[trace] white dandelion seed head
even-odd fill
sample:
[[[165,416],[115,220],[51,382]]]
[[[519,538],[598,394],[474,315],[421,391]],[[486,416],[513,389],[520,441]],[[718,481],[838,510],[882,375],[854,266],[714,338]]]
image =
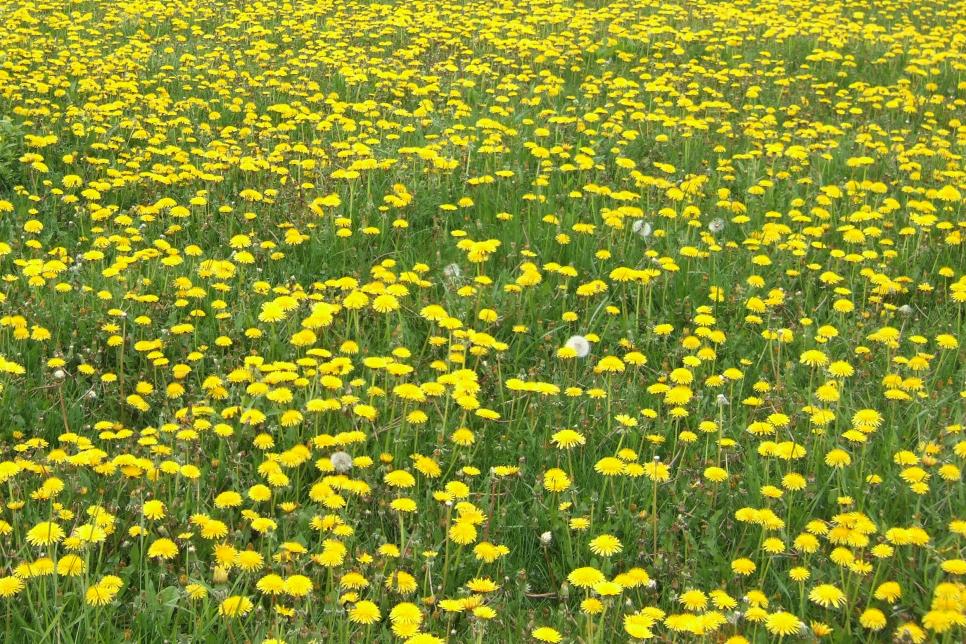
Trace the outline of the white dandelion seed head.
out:
[[[708,225],[708,230],[713,234],[717,234],[723,231],[725,227],[725,223],[723,219],[719,218],[714,218]]]
[[[545,531],[540,536],[540,541],[543,546],[548,546],[552,543],[553,537],[552,533],[549,531]]]
[[[443,273],[446,278],[454,279],[458,279],[461,275],[461,270],[458,264],[452,263],[443,268]]]
[[[731,405],[729,399],[723,394],[718,394],[716,398],[716,404],[722,407]]]
[[[579,335],[573,335],[565,342],[565,347],[574,351],[577,357],[582,358],[586,357],[591,352],[591,345],[589,341],[586,337]]]
[[[330,456],[330,460],[336,472],[342,474],[351,470],[353,466],[353,457],[344,451],[339,451],[334,453]]]
[[[66,373],[61,369],[57,369],[52,374],[54,378],[58,380],[62,380],[66,378]]]
[[[653,231],[651,224],[642,219],[637,219],[632,224],[632,231],[643,239],[649,238]]]
[[[906,303],[898,308],[899,313],[904,316],[908,316],[912,314],[913,310],[911,306]]]

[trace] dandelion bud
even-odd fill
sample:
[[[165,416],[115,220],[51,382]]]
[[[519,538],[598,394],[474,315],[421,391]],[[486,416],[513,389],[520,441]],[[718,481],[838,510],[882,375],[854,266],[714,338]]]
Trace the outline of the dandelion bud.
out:
[[[560,588],[559,596],[562,600],[566,601],[569,597],[570,591],[570,587],[567,582],[563,582]]]

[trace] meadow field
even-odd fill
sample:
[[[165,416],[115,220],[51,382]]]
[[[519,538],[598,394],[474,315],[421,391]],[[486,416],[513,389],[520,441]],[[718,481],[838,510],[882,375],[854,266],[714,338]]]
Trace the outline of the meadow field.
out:
[[[12,643],[451,643],[770,642],[960,642],[966,639],[966,161],[966,3],[962,0],[409,0],[1,0],[0,22],[0,641]]]

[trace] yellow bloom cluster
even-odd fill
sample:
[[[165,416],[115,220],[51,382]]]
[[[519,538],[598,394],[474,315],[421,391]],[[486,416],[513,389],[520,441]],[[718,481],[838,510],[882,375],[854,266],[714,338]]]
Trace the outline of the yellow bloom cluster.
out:
[[[60,641],[445,642],[763,641],[768,638],[925,641],[966,640],[966,520],[962,471],[966,453],[966,210],[966,4],[960,1],[523,0],[519,2],[252,0],[13,1],[0,7],[0,569],[5,642],[36,636]]]

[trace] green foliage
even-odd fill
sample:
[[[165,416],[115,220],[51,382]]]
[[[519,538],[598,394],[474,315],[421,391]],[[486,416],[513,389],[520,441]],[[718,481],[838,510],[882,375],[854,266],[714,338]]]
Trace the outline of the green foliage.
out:
[[[18,161],[23,152],[23,129],[7,116],[0,116],[0,194],[11,189],[21,180],[20,169]]]

